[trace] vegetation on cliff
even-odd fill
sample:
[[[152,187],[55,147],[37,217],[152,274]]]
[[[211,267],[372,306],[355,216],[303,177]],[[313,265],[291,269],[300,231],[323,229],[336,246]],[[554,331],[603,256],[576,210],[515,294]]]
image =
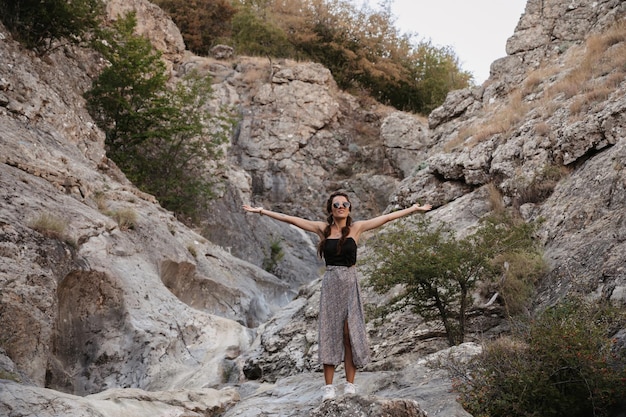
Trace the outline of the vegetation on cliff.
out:
[[[63,0],[0,0],[0,18],[2,22],[12,33],[14,37],[24,43],[28,48],[36,50],[39,54],[43,55],[55,47],[55,42],[60,41],[75,43],[82,41],[84,37],[98,28],[100,24],[100,19],[104,11],[104,3],[100,0],[75,0],[71,1]]]
[[[154,50],[148,39],[134,34],[135,19],[132,14],[118,20],[110,30],[104,31],[102,42],[97,43],[98,48],[109,63],[86,93],[89,111],[98,125],[106,134],[105,142],[108,157],[115,161],[131,181],[141,189],[154,195],[167,209],[192,220],[212,196],[212,179],[207,173],[207,168],[221,153],[219,145],[226,140],[229,129],[229,118],[212,115],[203,107],[211,97],[210,79],[191,74],[172,87],[168,86],[168,79],[165,66],[158,51]]]
[[[287,2],[268,0],[242,0],[233,2],[208,0],[189,2],[182,0],[153,0],[168,12],[180,28],[188,48],[199,54],[206,54],[217,43],[233,44],[238,54],[315,61],[329,68],[340,87],[358,94],[370,95],[379,101],[402,110],[426,114],[443,103],[448,92],[469,86],[472,80],[468,72],[461,69],[454,51],[448,47],[437,47],[428,41],[416,41],[412,35],[400,33],[395,26],[389,2],[384,2],[378,11],[365,7],[359,9],[347,0],[296,0]]]

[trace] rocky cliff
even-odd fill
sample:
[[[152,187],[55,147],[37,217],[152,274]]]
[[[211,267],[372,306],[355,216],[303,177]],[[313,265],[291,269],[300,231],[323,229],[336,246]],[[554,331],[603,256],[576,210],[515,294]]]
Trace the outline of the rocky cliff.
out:
[[[138,12],[139,29],[163,52],[174,79],[193,69],[213,76],[215,95],[212,105],[236,107],[241,118],[225,156],[219,195],[197,231],[182,225],[150,196],[136,189],[104,154],[104,138],[86,111],[82,95],[103,63],[92,51],[67,46],[42,59],[21,48],[0,25],[0,375],[0,408],[3,414],[48,416],[265,415],[337,415],[333,407],[318,408],[321,377],[315,358],[316,305],[319,295],[319,267],[312,236],[240,210],[245,201],[292,214],[319,218],[327,192],[342,188],[353,194],[357,218],[422,201],[432,202],[437,208],[428,215],[462,231],[498,205],[517,207],[527,220],[543,219],[539,233],[550,268],[536,297],[537,309],[573,291],[625,303],[625,271],[626,135],[626,3],[619,0],[594,1],[531,0],[506,48],[508,55],[492,64],[490,79],[482,86],[451,93],[444,104],[425,119],[355,98],[337,89],[328,70],[316,64],[240,57],[225,60],[189,55],[175,26],[158,8],[144,0],[107,2],[110,18],[131,9]],[[440,333],[411,316],[399,316],[383,326],[370,329],[374,361],[358,378],[361,392],[379,397],[368,409],[391,407],[381,398],[401,398],[392,404],[409,409],[406,400],[417,400],[428,415],[467,416],[454,399],[445,373],[426,367],[425,355],[470,354],[478,347],[470,343],[448,352]],[[271,274],[260,268],[272,241],[279,241],[286,255]],[[488,321],[481,330],[497,332],[498,321]],[[350,401],[346,415],[364,405]]]

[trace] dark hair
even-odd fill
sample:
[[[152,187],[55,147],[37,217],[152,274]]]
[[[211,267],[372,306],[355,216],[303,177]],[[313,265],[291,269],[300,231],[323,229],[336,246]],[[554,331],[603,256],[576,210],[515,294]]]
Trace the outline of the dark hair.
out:
[[[327,221],[327,225],[324,230],[323,237],[320,241],[318,245],[318,254],[322,259],[324,256],[324,249],[325,243],[327,239],[331,232],[331,227],[334,220],[332,214],[332,207],[333,199],[338,196],[343,196],[349,201],[350,201],[348,196],[345,192],[338,191],[331,194],[328,199],[326,203]],[[342,228],[341,233],[341,237],[338,244],[337,249],[337,253],[340,253],[342,246],[350,232],[350,227],[352,223],[352,219],[350,215],[348,215],[345,227]],[[348,211],[351,212],[352,208],[351,206]]]

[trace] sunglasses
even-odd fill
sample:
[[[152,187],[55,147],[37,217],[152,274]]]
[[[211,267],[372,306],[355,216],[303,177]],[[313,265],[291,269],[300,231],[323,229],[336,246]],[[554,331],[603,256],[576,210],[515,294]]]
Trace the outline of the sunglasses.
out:
[[[344,209],[345,208],[349,208],[351,205],[351,203],[347,201],[341,203],[340,202],[336,202],[331,205],[336,209],[339,209],[342,205]]]

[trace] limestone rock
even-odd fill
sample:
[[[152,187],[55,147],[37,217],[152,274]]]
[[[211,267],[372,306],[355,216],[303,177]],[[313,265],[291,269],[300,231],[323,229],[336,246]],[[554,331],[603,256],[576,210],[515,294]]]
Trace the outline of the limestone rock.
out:
[[[131,12],[135,12],[137,23],[136,32],[148,38],[156,49],[162,52],[169,61],[175,62],[180,61],[185,50],[185,46],[183,38],[178,28],[164,11],[154,4],[146,0],[134,0],[130,1],[120,0],[106,0],[106,7],[107,13],[112,20]]]
[[[234,53],[234,48],[231,47],[227,45],[218,44],[218,45],[213,46],[210,51],[211,54],[214,58],[219,59],[228,59],[232,57]]]
[[[422,410],[417,402],[413,400],[399,399],[378,399],[369,397],[349,396],[340,401],[336,400],[325,401],[318,409],[312,411],[308,416],[313,417],[376,417],[380,416],[399,417],[426,417],[427,413]]]
[[[428,134],[428,127],[422,122],[410,114],[399,112],[394,112],[384,119],[381,126],[381,134],[386,151],[389,156],[389,160],[398,167],[403,177],[407,177],[414,173],[421,163],[426,159],[427,151],[432,145],[431,139]]]
[[[161,392],[136,389],[111,389],[98,394],[80,397],[51,390],[18,384],[10,381],[0,380],[0,412],[4,415],[35,415],[39,417],[56,417],[61,415],[70,417],[117,417],[123,415],[127,417],[153,417],[157,415],[172,415],[190,417],[217,417],[239,400],[239,396],[236,390],[232,389],[219,390],[209,389],[184,390]]]

